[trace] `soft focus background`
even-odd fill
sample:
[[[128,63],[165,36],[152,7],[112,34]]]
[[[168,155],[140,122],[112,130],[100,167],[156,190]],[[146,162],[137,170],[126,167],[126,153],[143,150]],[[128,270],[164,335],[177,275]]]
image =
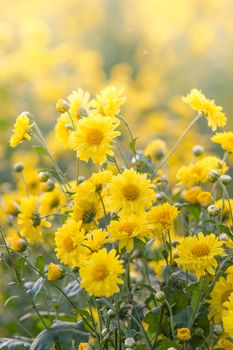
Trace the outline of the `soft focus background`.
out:
[[[8,158],[11,152],[8,146],[8,140],[14,120],[21,111],[28,110],[33,114],[47,133],[48,142],[61,160],[64,155],[64,150],[56,141],[52,130],[57,117],[55,103],[58,98],[65,98],[71,91],[80,87],[88,90],[94,95],[107,85],[114,85],[125,88],[127,99],[123,109],[123,113],[132,126],[135,136],[139,136],[139,145],[143,146],[157,136],[167,141],[169,149],[193,116],[188,107],[181,101],[181,97],[194,87],[202,89],[207,97],[214,98],[217,104],[222,105],[228,117],[228,130],[232,127],[233,64],[233,4],[232,0],[145,0],[45,0],[0,0],[0,174],[0,182],[4,183],[9,177],[11,163]],[[199,130],[193,130],[178,149],[176,155],[170,159],[174,170],[191,159],[191,149],[194,144],[204,144],[207,150],[211,150],[206,123],[203,119],[203,124],[199,124]],[[21,159],[24,145],[16,151],[12,161]],[[4,334],[12,331],[5,326],[0,332]],[[30,163],[37,159],[29,153]]]

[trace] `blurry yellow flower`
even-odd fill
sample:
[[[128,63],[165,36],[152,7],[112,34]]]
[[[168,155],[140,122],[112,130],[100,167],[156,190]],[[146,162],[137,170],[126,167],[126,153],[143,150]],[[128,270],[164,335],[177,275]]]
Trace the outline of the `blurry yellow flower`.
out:
[[[35,196],[39,194],[40,194],[42,188],[41,183],[38,176],[38,172],[34,169],[30,168],[24,170],[24,176],[27,189],[28,193],[31,195]],[[18,185],[19,190],[23,193],[25,193],[25,186],[24,182],[20,176],[19,180]]]
[[[198,202],[197,197],[201,192],[202,190],[200,186],[194,186],[196,187],[192,187],[192,188],[185,191],[184,190],[183,196],[186,201],[192,204],[197,204]]]
[[[233,321],[232,323],[233,317],[233,293],[230,294],[228,301],[224,302],[224,304],[223,304],[226,310],[223,311],[222,314],[223,327],[226,334],[231,337],[233,334]]]
[[[214,287],[210,295],[210,299],[208,302],[210,306],[209,307],[209,318],[213,318],[215,323],[216,323],[220,322],[222,317],[222,313],[224,309],[224,302],[229,301],[229,296],[230,298],[231,293],[233,293],[233,274],[229,274],[225,277],[220,277],[218,281],[216,282]]]
[[[188,328],[179,328],[177,331],[177,339],[184,342],[190,340],[191,338],[190,329]]]
[[[56,188],[53,191],[44,193],[41,197],[40,204],[40,213],[43,215],[50,214],[60,210],[64,205],[66,202],[66,197],[65,195],[60,189]]]
[[[222,111],[222,107],[215,104],[214,100],[210,100],[206,98],[204,94],[200,91],[202,90],[193,89],[186,97],[183,97],[183,101],[189,105],[192,109],[199,112],[203,112],[206,117],[208,122],[208,126],[212,128],[213,132],[214,131],[219,127],[224,127],[227,121],[227,119],[225,115]]]
[[[106,249],[102,249],[92,255],[91,258],[81,265],[80,269],[81,283],[81,287],[85,289],[90,295],[99,296],[104,296],[108,297],[118,292],[119,290],[118,284],[123,284],[123,280],[119,276],[125,271],[122,265],[122,261],[120,261],[118,256],[116,256],[116,252],[114,249],[109,252],[108,253]]]
[[[113,86],[109,86],[111,87],[107,87],[100,92],[101,93],[96,96],[96,99],[92,101],[92,105],[97,114],[99,114],[103,116],[114,117],[118,114],[120,113],[120,106],[126,101],[126,97],[122,95],[124,91],[123,89],[118,90]]]
[[[70,138],[73,128],[70,117],[69,117],[68,113],[63,113],[58,119],[55,127],[55,131],[57,139],[61,142],[62,146],[66,149],[70,149],[71,147],[70,142]]]
[[[200,204],[204,207],[208,207],[212,202],[213,204],[213,198],[211,193],[209,192],[203,192],[205,191],[201,192],[197,195],[197,200],[199,203]]]
[[[230,211],[232,211],[233,213],[233,199],[230,198],[229,201],[225,199],[220,199],[215,202],[215,206],[216,204],[223,212],[223,222],[228,224],[231,225],[233,224],[231,220],[231,216]]]
[[[145,208],[149,208],[155,198],[155,194],[152,188],[152,184],[147,178],[145,174],[141,174],[137,173],[134,169],[126,169],[123,173],[113,177],[111,182],[108,187],[110,195],[109,201],[109,205],[112,211],[118,211],[122,209],[123,212],[132,213],[138,213],[145,210]]]
[[[78,349],[79,350],[89,350],[90,348],[89,344],[87,343],[80,343]]]
[[[73,120],[76,121],[80,118],[81,113],[84,112],[86,115],[89,111],[89,109],[90,101],[89,103],[90,98],[90,94],[87,92],[86,92],[79,88],[78,90],[74,91],[68,96],[68,100],[70,105],[69,108],[69,112]]]
[[[144,240],[150,234],[149,227],[146,217],[144,213],[138,215],[133,214],[125,215],[120,215],[119,221],[117,220],[112,220],[108,226],[107,229],[111,236],[114,241],[119,241],[119,248],[120,252],[125,246],[127,253],[131,252],[134,246],[134,238],[136,237],[139,239]]]
[[[210,139],[214,142],[220,144],[223,150],[229,153],[233,153],[233,132],[223,132],[221,133],[217,133]]]
[[[9,227],[7,231],[7,235],[6,239],[8,244],[9,244],[10,248],[18,252],[23,252],[25,249],[27,245],[25,241],[25,240],[20,237],[19,236],[17,232],[14,227]]]
[[[21,201],[19,208],[20,213],[19,213],[18,217],[18,221],[17,221],[20,228],[20,234],[25,237],[26,237],[28,241],[33,243],[40,239],[41,239],[42,235],[42,227],[49,227],[51,226],[50,222],[46,221],[46,220],[41,218],[38,212],[37,207],[37,198],[32,196],[28,197],[30,198],[22,198]]]
[[[47,279],[50,281],[59,279],[63,277],[63,273],[64,274],[62,269],[57,265],[53,263],[50,263],[48,266],[48,270]]]
[[[14,125],[13,132],[9,142],[11,147],[14,148],[25,140],[31,140],[31,137],[28,131],[31,127],[30,122],[30,118],[26,115],[23,114],[18,116]]]
[[[168,203],[163,204],[152,207],[148,213],[147,217],[149,222],[153,228],[153,232],[157,235],[162,235],[163,231],[170,230],[173,226],[174,221],[178,214],[179,213],[177,208],[173,206]]]
[[[149,156],[153,161],[160,160],[165,155],[167,147],[166,148],[166,144],[163,140],[159,139],[155,139],[155,140],[148,144],[144,152],[145,156]]]
[[[156,260],[149,262],[149,265],[150,267],[154,272],[159,280],[162,280],[163,274],[162,275],[163,269],[163,267],[166,266],[166,260],[164,259],[159,259],[161,260]]]
[[[177,250],[178,256],[175,260],[179,266],[186,270],[188,270],[192,272],[199,278],[204,275],[205,275],[206,271],[213,276],[215,274],[215,270],[218,264],[215,256],[223,255],[225,253],[221,247],[223,245],[213,233],[205,237],[201,232],[196,236],[188,237],[183,240],[179,245]]]
[[[56,247],[55,249],[57,257],[62,263],[71,267],[78,266],[80,257],[80,250],[84,237],[84,231],[81,227],[81,221],[77,222],[71,219],[69,219],[63,226],[59,227],[55,234],[55,243]]]
[[[90,159],[95,163],[102,164],[106,159],[107,155],[113,156],[114,154],[112,150],[113,146],[112,144],[115,138],[120,135],[120,131],[115,131],[116,126],[109,117],[102,117],[99,115],[90,115],[79,120],[77,124],[77,131],[72,132],[72,142],[71,140],[72,148],[77,152],[77,157],[86,162]]]

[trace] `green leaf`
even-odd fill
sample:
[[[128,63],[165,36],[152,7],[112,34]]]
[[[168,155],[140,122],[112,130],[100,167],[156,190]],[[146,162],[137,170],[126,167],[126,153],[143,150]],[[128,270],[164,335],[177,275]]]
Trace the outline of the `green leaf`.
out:
[[[44,274],[45,263],[44,258],[43,256],[38,256],[36,260],[36,268],[41,272],[39,273]]]
[[[12,300],[19,299],[19,296],[17,295],[16,295],[9,297],[6,301],[5,300],[4,307],[8,307],[9,304]]]
[[[43,148],[39,146],[33,146],[34,149],[39,153],[43,155],[46,155],[47,157],[47,153],[44,148]]]
[[[131,150],[135,155],[136,153],[136,142],[138,138],[139,137],[134,137],[136,138],[133,138],[129,144]]]
[[[15,263],[15,264],[17,271],[19,274],[20,275],[22,274],[24,266],[25,266],[25,262],[24,258],[21,257],[17,259]]]
[[[169,255],[168,251],[164,249],[162,250],[162,254],[165,260],[167,260]]]
[[[166,350],[170,347],[175,347],[175,348],[177,347],[176,342],[169,340],[171,339],[166,338],[164,339],[163,339],[160,345],[160,350]]]
[[[81,326],[82,322],[73,323],[69,322],[56,321],[50,328],[50,335],[47,330],[42,331],[34,340],[31,346],[30,350],[48,350],[57,342],[62,350],[69,350],[74,348],[78,348],[78,347],[81,342],[87,342],[90,334],[82,330]]]

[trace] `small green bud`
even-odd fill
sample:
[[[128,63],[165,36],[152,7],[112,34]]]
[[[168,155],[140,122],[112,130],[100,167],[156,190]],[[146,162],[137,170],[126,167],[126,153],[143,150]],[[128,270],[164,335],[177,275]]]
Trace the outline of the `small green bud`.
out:
[[[192,151],[195,156],[199,156],[203,154],[204,152],[204,147],[200,145],[195,145],[192,149]]]
[[[210,205],[209,207],[208,205],[207,211],[209,215],[210,216],[214,217],[218,216],[221,210],[220,209],[217,205]]]
[[[203,329],[199,328],[197,328],[196,330],[195,328],[194,335],[200,336],[204,334],[204,333]]]
[[[50,192],[54,190],[55,186],[55,184],[53,180],[49,179],[44,183],[43,190],[46,192]]]
[[[78,273],[79,269],[79,268],[75,266],[75,267],[72,268],[72,272],[74,273]]]
[[[104,328],[101,333],[101,334],[104,338],[108,333],[108,329],[106,328]]]
[[[231,176],[227,175],[224,175],[220,176],[219,180],[226,186],[230,184],[232,180]]]
[[[107,312],[107,316],[110,318],[116,317],[114,316],[116,315],[114,310],[113,309],[109,309]]]
[[[19,173],[23,171],[24,169],[24,164],[20,162],[18,163],[16,163],[13,167],[14,172]]]
[[[39,176],[40,183],[41,182],[46,182],[49,178],[49,173],[45,172],[40,172],[38,176]]]
[[[132,348],[136,345],[136,343],[134,339],[135,338],[130,337],[128,338],[126,338],[125,341],[125,345],[126,347],[131,349]]]
[[[215,170],[211,170],[209,174],[209,180],[213,183],[214,183],[218,180],[219,176],[219,173]]]
[[[219,324],[215,324],[213,327],[213,333],[217,335],[221,335],[223,332],[223,327]]]
[[[157,291],[155,295],[155,299],[158,301],[163,301],[165,298],[165,293],[162,291]]]

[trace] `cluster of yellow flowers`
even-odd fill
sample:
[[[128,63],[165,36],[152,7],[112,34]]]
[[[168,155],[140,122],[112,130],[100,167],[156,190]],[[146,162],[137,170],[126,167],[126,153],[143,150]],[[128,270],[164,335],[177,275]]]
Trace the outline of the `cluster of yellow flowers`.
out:
[[[35,142],[35,148],[51,162],[52,168],[46,167],[37,173],[31,164],[17,163],[14,168],[18,183],[16,190],[2,194],[2,215],[7,234],[6,239],[11,249],[20,253],[26,249],[26,245],[52,245],[52,255],[54,251],[60,263],[53,263],[51,257],[47,269],[47,281],[55,281],[71,274],[79,283],[87,298],[94,298],[98,313],[98,330],[94,321],[92,335],[101,347],[111,336],[105,339],[106,333],[111,332],[110,321],[103,330],[104,317],[114,318],[117,313],[118,331],[122,333],[127,321],[120,321],[119,308],[123,300],[132,305],[129,318],[137,323],[139,345],[146,341],[147,349],[158,349],[164,340],[170,339],[170,345],[182,350],[184,342],[191,345],[186,349],[192,349],[196,342],[201,346],[206,336],[212,347],[223,341],[230,344],[233,328],[232,324],[233,306],[232,216],[232,202],[227,189],[232,177],[226,174],[228,167],[226,155],[233,152],[233,132],[216,133],[211,140],[220,144],[226,153],[222,159],[214,155],[203,155],[204,148],[196,145],[193,149],[194,160],[188,165],[183,165],[176,173],[177,183],[172,188],[168,184],[166,163],[191,127],[203,115],[214,132],[217,127],[224,127],[227,119],[221,108],[212,100],[207,99],[201,91],[194,89],[182,100],[198,113],[176,144],[168,153],[166,143],[161,139],[155,139],[142,151],[137,149],[136,142],[128,123],[121,113],[121,107],[126,101],[123,90],[111,86],[104,89],[92,100],[89,93],[79,89],[71,93],[68,98],[57,100],[56,109],[60,114],[55,127],[56,137],[68,152],[74,152],[76,160],[75,176],[64,173],[54,158],[34,118],[27,111],[18,116],[9,143],[14,148],[26,140]],[[128,150],[122,150],[123,129],[128,131],[131,139]],[[151,294],[148,302],[136,294],[144,285]],[[110,307],[106,314],[98,308],[98,297],[108,298],[104,305]],[[94,169],[88,177],[81,176],[82,166],[86,163]],[[154,324],[153,302],[161,312],[159,325]],[[141,318],[134,311],[140,300],[144,305]],[[209,320],[201,318],[208,305]],[[131,337],[122,334],[120,342],[125,338],[125,345]],[[93,345],[81,342],[79,349]],[[177,302],[176,293],[184,302]],[[87,314],[81,314],[85,324]],[[204,337],[196,339],[198,332]],[[203,322],[209,325],[200,329]],[[216,338],[211,338],[212,331]],[[171,295],[174,291],[174,301]]]

